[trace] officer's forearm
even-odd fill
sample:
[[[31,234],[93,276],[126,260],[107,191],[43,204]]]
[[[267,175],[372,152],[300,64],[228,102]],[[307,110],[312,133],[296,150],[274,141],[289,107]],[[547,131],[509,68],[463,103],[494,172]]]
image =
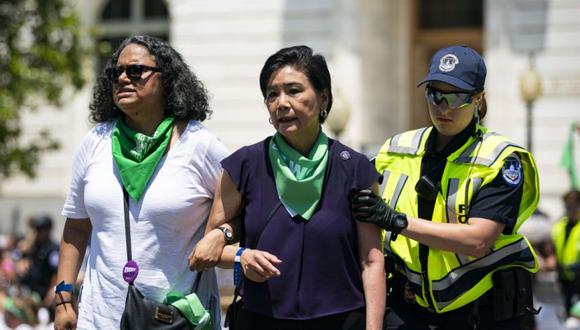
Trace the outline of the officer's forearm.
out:
[[[467,224],[458,224],[440,223],[412,217],[408,217],[408,226],[401,234],[417,241],[430,247],[478,258],[484,256],[502,231],[505,225],[488,219],[478,218],[470,218]]]

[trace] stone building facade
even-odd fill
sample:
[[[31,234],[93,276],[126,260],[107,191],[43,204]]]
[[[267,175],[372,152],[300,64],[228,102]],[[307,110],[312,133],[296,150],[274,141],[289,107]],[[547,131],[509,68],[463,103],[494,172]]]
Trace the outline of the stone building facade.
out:
[[[528,54],[535,53],[535,66],[542,78],[545,92],[534,105],[534,151],[540,172],[542,198],[540,206],[554,218],[562,212],[559,197],[568,187],[567,175],[558,165],[569,123],[580,119],[580,2],[575,0],[441,0],[437,1],[421,0],[243,0],[79,0],[77,5],[86,28],[97,27],[101,40],[115,42],[122,36],[139,33],[148,33],[166,38],[178,49],[209,90],[214,115],[205,123],[231,150],[255,142],[272,133],[258,84],[259,71],[267,56],[284,46],[306,43],[329,60],[335,91],[342,105],[350,109],[350,119],[341,140],[372,156],[388,136],[404,130],[426,125],[428,121],[422,88],[414,87],[427,70],[428,61],[435,50],[449,44],[467,44],[482,52],[488,65],[487,94],[489,111],[484,124],[526,145],[526,108],[519,91],[519,78],[528,64]],[[61,151],[43,157],[36,180],[15,177],[0,183],[0,231],[18,230],[23,225],[18,221],[38,212],[48,212],[58,218],[71,174],[72,157],[82,138],[91,126],[87,118],[92,85],[75,94],[61,110],[45,109],[22,117],[28,135],[47,126],[61,141]],[[95,56],[86,67],[88,76],[93,77],[100,61]],[[96,42],[87,36],[86,43]]]

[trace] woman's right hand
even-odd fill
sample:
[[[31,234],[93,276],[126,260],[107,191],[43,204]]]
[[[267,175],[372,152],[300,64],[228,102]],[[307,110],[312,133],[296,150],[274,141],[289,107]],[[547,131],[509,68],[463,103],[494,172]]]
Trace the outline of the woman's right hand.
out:
[[[62,304],[55,307],[55,313],[54,330],[67,330],[76,329],[77,321],[77,310],[73,307],[72,303],[65,303],[67,304]]]
[[[189,266],[190,270],[203,271],[215,266],[220,261],[221,255],[226,244],[222,231],[215,229],[206,234],[195,246],[189,256]]]
[[[240,258],[240,261],[245,277],[254,282],[263,282],[272,277],[280,276],[280,271],[274,266],[283,262],[276,257],[276,256],[264,251],[252,249],[245,249]]]

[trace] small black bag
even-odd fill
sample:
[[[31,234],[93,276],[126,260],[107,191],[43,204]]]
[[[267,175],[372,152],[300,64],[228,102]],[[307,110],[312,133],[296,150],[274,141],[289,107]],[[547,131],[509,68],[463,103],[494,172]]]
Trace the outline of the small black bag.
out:
[[[243,303],[241,297],[239,297],[238,293],[235,293],[232,303],[228,306],[224,322],[224,327],[229,328],[229,330],[240,330],[239,321],[239,316],[243,307]]]
[[[242,275],[239,285],[236,286],[234,290],[234,296],[231,304],[228,306],[224,322],[224,327],[229,328],[229,330],[239,330],[242,328],[239,323],[239,317],[242,311],[243,307],[243,300],[240,295],[240,288],[244,282],[244,278]],[[256,236],[251,245],[251,248],[256,248],[262,234],[264,230],[277,210],[282,205],[279,201],[270,213],[258,235]]]
[[[159,303],[144,297],[138,289],[133,285],[129,285],[128,291],[126,299],[125,308],[122,315],[120,329],[126,330],[143,329],[174,330],[189,329],[193,329],[192,325],[174,306],[167,304]]]
[[[147,298],[136,288],[133,282],[137,275],[137,272],[131,280],[125,279],[129,284],[126,300],[125,307],[123,311],[120,325],[120,329],[125,330],[133,330],[137,329],[142,330],[150,329],[159,330],[189,330],[195,328],[189,321],[176,307],[170,304],[160,303]],[[128,194],[123,186],[124,200],[124,214],[127,255],[128,265],[132,262],[131,241],[128,204]],[[197,273],[193,285],[192,292],[196,292],[198,288],[201,279],[202,273]],[[138,267],[135,262],[130,266]]]

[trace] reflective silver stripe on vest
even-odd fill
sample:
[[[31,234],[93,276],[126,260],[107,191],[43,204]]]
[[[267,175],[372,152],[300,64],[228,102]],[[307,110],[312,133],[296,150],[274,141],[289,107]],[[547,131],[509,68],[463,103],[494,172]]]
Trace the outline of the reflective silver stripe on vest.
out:
[[[407,147],[398,145],[399,140],[404,133],[398,134],[393,137],[390,144],[388,151],[389,152],[405,154],[417,154],[421,143],[422,137],[427,128],[417,129],[412,139],[411,146]]]
[[[470,271],[480,268],[489,266],[499,262],[502,259],[512,254],[518,253],[529,248],[525,239],[520,239],[517,243],[509,245],[493,252],[469,264],[453,270],[444,278],[440,280],[431,282],[432,290],[440,291],[445,290],[452,286],[457,280]],[[534,267],[535,261],[525,263],[518,263],[527,266]]]
[[[408,176],[404,174],[401,174],[397,182],[392,198],[389,203],[389,206],[394,209],[395,208],[403,188],[408,178]],[[385,237],[385,246],[386,250],[391,251],[390,244],[391,239],[392,235],[390,231],[387,231]],[[385,183],[388,179],[390,175],[391,171],[384,171],[387,172],[383,175],[386,175],[383,182]]]
[[[455,161],[457,163],[470,163],[473,161],[473,157],[471,157],[471,155],[479,146],[481,144],[490,137],[493,136],[500,135],[494,132],[490,132],[484,134],[481,139],[477,139],[473,141],[471,145],[469,145]]]
[[[518,146],[514,144],[509,142],[502,142],[490,153],[489,158],[477,157],[474,163],[474,164],[487,166],[491,166],[497,159],[502,152],[507,148],[511,146],[517,147]]]
[[[447,219],[449,223],[457,223],[456,204],[458,188],[459,188],[459,179],[455,179],[451,178],[453,179],[449,179],[447,195],[446,203],[447,215]]]
[[[481,187],[483,180],[482,178],[476,177],[471,179],[472,193],[472,199]]]
[[[444,302],[440,301],[436,302],[437,305],[439,309],[442,309],[446,307],[454,301],[452,300],[453,301],[448,301]]]
[[[468,146],[454,162],[457,163],[471,163],[472,159],[471,155],[475,150],[475,149],[483,142],[478,139],[476,139],[473,143]],[[484,135],[483,139],[485,139],[487,135]]]
[[[391,172],[387,170],[386,170],[384,171],[383,172],[383,180],[379,188],[380,196],[383,196],[384,192],[384,190],[388,182]],[[384,242],[385,250],[386,251],[392,252],[390,245],[391,238],[392,234],[390,231],[386,231],[385,240]]]
[[[455,254],[458,261],[461,266],[468,264],[470,261],[469,257],[467,255],[459,254]]]
[[[389,204],[391,208],[395,208],[403,188],[408,178],[408,176],[404,174],[401,174],[397,182],[393,196]]]
[[[385,250],[386,251],[392,252],[392,250],[390,246],[390,244],[392,236],[392,232],[390,231],[386,231],[384,244]]]
[[[457,195],[459,187],[460,180],[453,178],[449,179],[447,195],[446,203],[447,217],[447,223],[458,223],[457,218],[456,208],[457,200]],[[472,197],[478,191],[482,183],[482,178],[474,178],[469,181],[472,183]],[[465,265],[471,261],[468,256],[461,254],[456,254],[457,259],[460,265]],[[465,200],[467,201],[468,196],[465,196]],[[468,216],[468,214],[465,215]]]
[[[487,158],[480,155],[476,155],[476,158],[470,156],[476,148],[478,148],[481,143],[488,138],[495,135],[500,135],[493,132],[484,134],[482,141],[477,140],[468,147],[455,161],[455,163],[471,163],[479,165],[490,166],[496,161],[499,156],[507,147],[511,146],[520,148],[522,148],[512,142],[504,141],[497,145],[491,153],[487,157]]]
[[[403,189],[408,178],[408,176],[404,174],[401,174],[397,182],[393,196],[389,204],[390,207],[395,208],[401,193]],[[405,265],[404,267],[407,280],[417,285],[418,286],[422,286],[422,279],[421,275],[412,271]],[[386,234],[385,245],[388,251],[393,251],[390,247],[390,243],[392,235],[391,231],[387,231]]]
[[[471,205],[471,201],[476,195],[480,189],[483,181],[483,179],[478,177],[477,177],[470,179],[471,185],[471,195],[470,206],[466,214],[467,218],[471,217],[470,216]],[[493,250],[490,246],[490,251],[493,252]],[[467,200],[468,196],[466,196]]]
[[[387,170],[384,170],[382,174],[382,181],[379,187],[379,196],[381,196],[382,197],[384,195],[384,191],[386,186],[391,172]]]
[[[515,244],[509,245],[476,261],[471,264],[464,266],[451,272],[442,280],[432,282],[431,286],[433,290],[441,291],[447,289],[462,276],[468,272],[478,268],[487,266],[497,262],[510,254],[514,254],[529,248],[525,240],[522,239]],[[454,301],[459,295],[450,301],[436,301],[437,306],[440,310],[446,307]],[[518,264],[532,269],[535,265],[535,261],[527,262],[520,262],[516,261],[512,265]],[[474,287],[477,283],[473,283]]]
[[[422,286],[423,282],[422,281],[422,276],[419,274],[408,269],[408,267],[405,267],[405,269],[406,279],[410,282],[415,284],[419,286]]]

